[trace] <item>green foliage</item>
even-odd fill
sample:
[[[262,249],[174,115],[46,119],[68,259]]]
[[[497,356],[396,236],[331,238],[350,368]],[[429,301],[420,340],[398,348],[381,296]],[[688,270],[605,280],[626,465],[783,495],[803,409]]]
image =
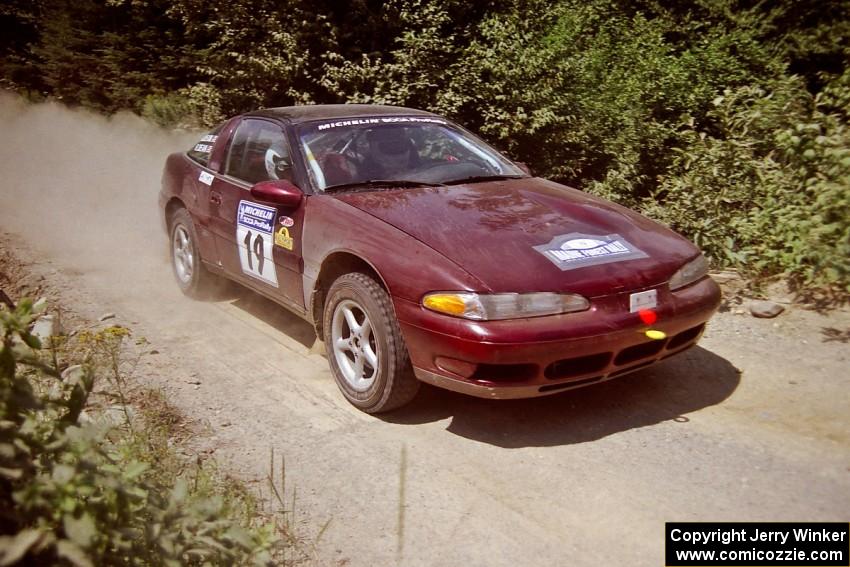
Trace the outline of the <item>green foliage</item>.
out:
[[[204,124],[198,115],[204,117],[203,113],[199,112],[197,100],[185,94],[178,92],[174,92],[167,95],[149,95],[145,97],[141,110],[141,116],[163,127],[200,128]]]
[[[584,186],[613,174],[630,179],[632,188],[644,196],[668,158],[672,127],[684,112],[702,116],[721,86],[741,85],[752,79],[752,68],[774,69],[768,51],[758,43],[748,27],[727,31],[722,27],[703,29],[700,22],[673,22],[669,14],[650,16],[607,0],[556,3],[532,0],[516,2],[491,11],[479,22],[455,22],[451,3],[420,0],[404,4],[399,14],[402,29],[392,53],[328,67],[325,79],[352,102],[378,101],[430,108],[448,115],[498,141],[501,146],[545,175]],[[671,42],[672,30],[683,37]]]
[[[37,15],[38,40],[25,47],[31,54],[29,58],[30,80],[20,76],[17,81],[22,87],[43,88],[53,96],[71,105],[80,105],[110,112],[122,109],[140,110],[146,95],[164,95],[198,78],[192,58],[195,47],[191,37],[186,36],[180,21],[169,14],[170,2],[163,0],[132,1],[128,0],[114,0],[106,3],[93,0],[36,0],[31,8]]]
[[[154,426],[136,433],[93,421],[81,422],[81,414],[91,393],[98,369],[121,370],[117,350],[128,331],[116,327],[97,333],[84,333],[77,347],[85,352],[80,364],[72,365],[60,374],[57,367],[43,361],[40,341],[27,330],[43,307],[24,300],[14,312],[0,310],[2,345],[0,352],[0,564],[145,565],[198,565],[271,564],[273,547],[280,545],[271,527],[251,528],[249,500],[231,491],[223,491],[206,468],[183,474],[164,445],[166,440]]]
[[[225,116],[266,105],[270,100],[290,104],[297,100],[309,103],[309,98],[303,100],[296,86],[299,80],[307,71],[305,67],[309,56],[299,44],[297,34],[299,27],[291,25],[297,5],[281,11],[279,4],[270,0],[245,0],[241,2],[216,4],[191,1],[176,2],[172,13],[178,15],[189,33],[203,36],[206,41],[196,54],[198,69],[202,77],[201,82],[213,85],[220,95],[219,111]]]
[[[29,0],[5,0],[0,6],[0,28],[4,32],[0,37],[0,87],[6,88],[15,87],[25,91],[34,88],[42,88],[38,73],[31,73],[32,67],[28,52],[30,46],[38,40],[39,34],[38,23],[40,15],[37,4]]]
[[[843,76],[817,97],[812,97],[799,79],[791,78],[775,83],[770,91],[748,86],[728,91],[714,101],[715,108],[707,114],[723,137],[696,129],[692,121],[685,125],[680,135],[686,144],[676,151],[674,162],[662,178],[652,198],[642,201],[643,211],[690,236],[719,264],[732,265],[755,276],[783,273],[793,274],[799,285],[841,286],[850,292],[850,132],[847,128],[848,75]]]

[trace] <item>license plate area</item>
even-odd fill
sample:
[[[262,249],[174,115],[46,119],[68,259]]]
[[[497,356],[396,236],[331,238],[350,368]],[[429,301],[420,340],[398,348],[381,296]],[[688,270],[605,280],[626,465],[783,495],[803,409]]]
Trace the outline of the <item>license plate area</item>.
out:
[[[631,314],[642,310],[656,308],[657,304],[657,290],[654,289],[646,291],[630,294],[629,299],[629,308]]]

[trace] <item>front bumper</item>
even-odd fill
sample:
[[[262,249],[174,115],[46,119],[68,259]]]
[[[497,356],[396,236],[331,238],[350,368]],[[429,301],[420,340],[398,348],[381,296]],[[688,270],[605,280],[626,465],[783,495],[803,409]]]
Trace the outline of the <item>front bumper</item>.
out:
[[[590,310],[578,313],[505,321],[475,322],[434,313],[415,303],[395,298],[396,311],[417,378],[433,385],[479,397],[502,399],[536,397],[601,382],[646,367],[695,345],[703,333],[706,323],[720,304],[720,290],[714,281],[707,277],[698,282],[673,293],[664,285],[658,287],[657,321],[651,327],[643,324],[636,313],[629,313],[629,294],[640,290],[593,299]],[[667,338],[660,340],[649,339],[644,333],[650,328],[663,331]]]

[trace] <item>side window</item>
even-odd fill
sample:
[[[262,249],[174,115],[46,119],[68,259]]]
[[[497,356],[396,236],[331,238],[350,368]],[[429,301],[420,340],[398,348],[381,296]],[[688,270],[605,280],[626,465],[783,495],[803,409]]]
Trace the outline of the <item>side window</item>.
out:
[[[218,134],[224,125],[224,123],[221,123],[210,132],[204,135],[187,153],[189,157],[203,166],[207,166],[213,147],[217,140]]]
[[[236,128],[226,159],[225,174],[252,184],[262,181],[280,179],[292,180],[292,170],[289,150],[282,130],[278,125],[262,120],[246,119]]]

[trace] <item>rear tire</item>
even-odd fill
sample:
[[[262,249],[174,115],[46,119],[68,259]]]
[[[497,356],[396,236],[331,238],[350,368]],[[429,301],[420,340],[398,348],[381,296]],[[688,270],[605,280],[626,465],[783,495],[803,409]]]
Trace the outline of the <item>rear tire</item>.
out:
[[[341,276],[331,285],[323,313],[323,337],[332,373],[341,392],[357,408],[367,413],[386,412],[400,407],[411,401],[419,391],[420,383],[413,374],[408,352],[392,309],[391,301],[386,291],[369,275],[353,272]]]
[[[194,225],[190,215],[186,209],[181,208],[171,217],[169,234],[170,238],[170,250],[172,269],[179,287],[184,294],[195,299],[205,299],[218,288],[220,278],[209,272],[203,263],[197,243],[198,241]]]

